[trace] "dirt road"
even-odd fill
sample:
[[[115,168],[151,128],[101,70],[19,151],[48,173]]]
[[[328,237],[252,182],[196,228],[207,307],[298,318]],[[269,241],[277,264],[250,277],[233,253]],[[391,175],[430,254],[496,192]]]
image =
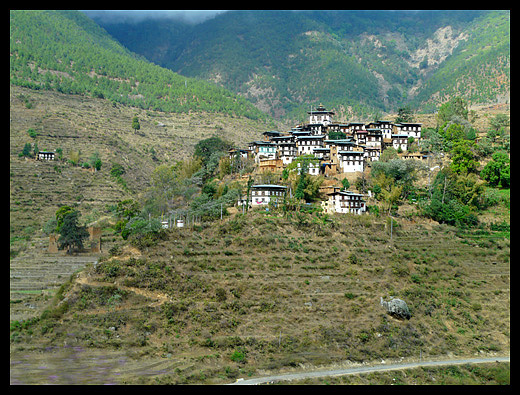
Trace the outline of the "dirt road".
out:
[[[367,373],[372,372],[405,369],[429,366],[454,365],[458,364],[479,363],[502,362],[510,362],[510,356],[500,357],[487,358],[452,359],[448,360],[427,361],[406,363],[390,364],[383,364],[372,366],[364,366],[351,368],[331,370],[319,370],[307,372],[286,374],[277,375],[262,377],[251,379],[239,379],[235,382],[228,385],[252,385],[285,381],[299,380],[307,378],[312,378],[332,376],[339,376],[351,374]]]

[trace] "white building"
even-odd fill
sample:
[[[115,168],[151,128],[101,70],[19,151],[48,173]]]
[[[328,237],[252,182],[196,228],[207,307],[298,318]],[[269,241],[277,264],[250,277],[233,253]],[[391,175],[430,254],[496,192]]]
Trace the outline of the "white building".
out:
[[[404,134],[392,134],[392,145],[394,149],[399,150],[399,147],[402,151],[406,152],[407,150],[408,139],[408,135]]]
[[[422,124],[420,123],[402,123],[400,124],[395,124],[397,131],[398,132],[394,134],[405,134],[409,137],[414,137],[415,141],[421,138],[421,128]]]
[[[273,184],[265,184],[261,185],[255,185],[251,186],[251,199],[250,203],[251,207],[267,205],[271,202],[282,202],[287,190],[287,187]]]
[[[334,192],[328,194],[328,200],[322,202],[322,207],[326,213],[352,213],[360,215],[366,211],[366,203],[363,199],[363,195],[356,193],[348,191],[343,191],[335,190]]]
[[[255,158],[255,162],[258,163],[262,160],[276,159],[276,154],[277,148],[275,143],[266,141],[255,141],[250,143],[249,144],[249,148],[253,154]]]
[[[300,136],[296,137],[296,142],[297,154],[298,156],[302,155],[313,154],[313,150],[316,148],[320,148],[324,146],[324,142],[326,135],[313,135],[309,136]]]
[[[297,156],[297,151],[295,139],[294,135],[286,135],[277,137],[270,138],[272,142],[276,143],[277,151],[277,158],[282,160],[283,165],[285,166],[291,163],[293,159]]]
[[[38,154],[37,159],[40,160],[54,160],[55,158],[55,152],[53,151],[39,151]]]
[[[338,156],[341,172],[345,173],[354,172],[364,172],[364,151],[355,151],[349,150],[347,151],[338,151]]]
[[[312,110],[308,112],[309,116],[309,124],[321,124],[326,126],[332,122],[332,118],[335,113],[332,111],[327,111],[321,103],[317,108],[316,110]]]

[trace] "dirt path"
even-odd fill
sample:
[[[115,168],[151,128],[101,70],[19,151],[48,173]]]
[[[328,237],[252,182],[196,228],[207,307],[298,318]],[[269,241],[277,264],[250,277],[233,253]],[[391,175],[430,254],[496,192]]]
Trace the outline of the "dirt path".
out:
[[[138,288],[121,285],[116,282],[111,284],[118,286],[117,287],[122,290],[132,292],[150,299],[155,301],[149,304],[149,306],[152,307],[160,306],[164,303],[172,300],[170,296],[164,293],[156,291],[152,291]],[[102,282],[95,281],[90,278],[84,270],[83,272],[79,273],[76,279],[76,284],[84,284],[95,287],[104,286],[110,285],[110,283]]]
[[[485,358],[453,359],[446,360],[428,361],[406,363],[390,364],[386,365],[365,366],[350,368],[331,370],[317,370],[308,372],[285,374],[261,377],[247,380],[239,379],[235,382],[228,385],[252,385],[285,381],[299,380],[307,378],[312,378],[332,376],[337,376],[392,370],[407,369],[428,366],[437,366],[476,363],[510,362],[510,356],[500,357]]]

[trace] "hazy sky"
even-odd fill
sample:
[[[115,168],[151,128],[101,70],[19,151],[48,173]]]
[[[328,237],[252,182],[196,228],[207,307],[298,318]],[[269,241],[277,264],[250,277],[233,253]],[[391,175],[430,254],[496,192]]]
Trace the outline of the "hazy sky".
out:
[[[123,21],[121,20],[138,22],[145,19],[166,18],[183,20],[190,23],[199,23],[211,18],[220,13],[225,12],[225,10],[82,10],[86,15],[92,18],[100,18],[103,22],[116,21]]]

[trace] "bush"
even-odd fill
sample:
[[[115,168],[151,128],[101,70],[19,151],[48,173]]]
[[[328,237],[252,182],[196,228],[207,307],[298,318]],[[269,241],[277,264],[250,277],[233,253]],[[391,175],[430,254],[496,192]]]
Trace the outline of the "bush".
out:
[[[141,248],[148,247],[156,244],[158,240],[162,239],[166,234],[159,219],[155,218],[150,220],[139,217],[134,217],[128,221],[121,233],[124,240],[129,239],[134,247]]]
[[[226,292],[223,288],[217,288],[216,291],[216,295],[217,301],[222,302],[226,301],[227,297]]]
[[[348,262],[351,264],[359,264],[360,262],[359,258],[355,255],[352,253],[351,253],[348,258]]]
[[[239,350],[235,350],[231,356],[230,359],[235,362],[240,363],[244,363],[245,361],[245,356],[244,352]]]

